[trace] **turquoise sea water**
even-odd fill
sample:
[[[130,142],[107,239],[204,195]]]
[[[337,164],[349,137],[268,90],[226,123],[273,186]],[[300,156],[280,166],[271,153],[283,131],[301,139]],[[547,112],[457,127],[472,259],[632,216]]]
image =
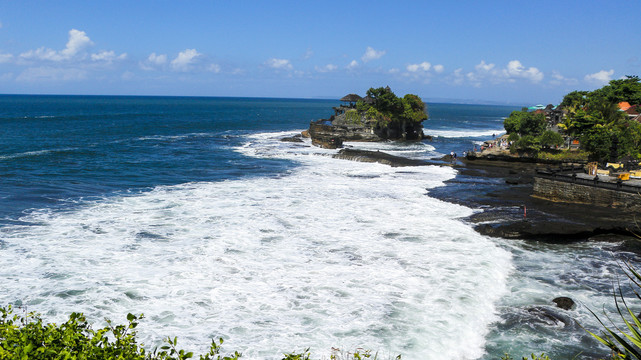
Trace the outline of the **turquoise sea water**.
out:
[[[487,238],[477,234],[463,218],[483,209],[472,209],[434,199],[428,193],[456,176],[456,171],[446,167],[397,168],[332,159],[333,150],[316,149],[308,142],[287,144],[279,139],[299,133],[313,120],[330,117],[335,100],[216,98],[55,96],[0,96],[0,303],[25,306],[56,322],[72,311],[82,311],[99,324],[105,316],[121,322],[127,312],[146,313],[140,333],[149,345],[163,336],[178,336],[185,347],[202,352],[211,337],[224,336],[227,348],[241,351],[249,358],[278,358],[278,354],[310,347],[315,354],[328,355],[332,347],[351,350],[361,347],[414,359],[495,359],[507,350],[516,356],[545,351],[560,358],[603,353],[573,320],[592,327],[595,323],[587,310],[611,302],[607,293],[616,265],[610,242],[555,246]],[[501,132],[503,118],[516,108],[501,106],[429,104],[430,119],[425,122],[426,133],[435,136],[432,142],[347,145],[417,158],[436,158],[452,151],[460,153]],[[570,296],[581,302],[575,311],[560,314],[572,320],[566,324],[532,320],[530,307],[549,307],[552,297]]]

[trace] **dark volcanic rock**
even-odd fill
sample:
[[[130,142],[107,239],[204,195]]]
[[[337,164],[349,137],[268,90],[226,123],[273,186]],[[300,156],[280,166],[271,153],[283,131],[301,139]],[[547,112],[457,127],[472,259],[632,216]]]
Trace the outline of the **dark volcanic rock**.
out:
[[[296,142],[301,143],[303,142],[302,137],[302,135],[297,135],[295,136],[289,137],[285,137],[281,139],[281,141],[286,142]]]
[[[603,234],[630,234],[626,227],[611,226],[599,227],[598,223],[593,224],[577,223],[572,223],[550,219],[547,221],[537,221],[539,220],[527,221],[506,222],[495,224],[482,224],[475,227],[478,232],[484,235],[513,239],[532,239],[555,243],[563,243],[584,240],[592,236]]]
[[[421,160],[408,159],[408,158],[391,155],[380,151],[372,151],[349,149],[341,149],[337,154],[333,155],[334,158],[365,162],[376,162],[389,165],[393,167],[408,166],[419,166],[432,164],[429,162]]]
[[[533,197],[532,180],[537,168],[543,168],[547,165],[509,162],[478,160],[470,161],[463,159],[464,167],[460,167],[456,178],[446,182],[447,186],[430,190],[430,196],[470,207],[484,209],[467,218],[471,223],[476,224],[475,229],[484,235],[514,239],[527,239],[556,243],[566,243],[587,240],[601,234],[600,240],[617,238],[619,243],[623,241],[628,251],[641,252],[641,246],[634,246],[641,243],[633,238],[630,230],[636,229],[635,216],[633,212],[612,208],[570,203],[555,202]],[[508,179],[515,184],[505,184]]]
[[[324,121],[311,122],[308,132],[312,140],[312,144],[318,146],[325,148],[334,148],[341,147],[343,141],[368,141],[373,142],[382,140],[381,138],[362,127],[354,126],[331,125]],[[338,143],[341,145],[336,146]]]
[[[549,326],[568,326],[574,322],[571,318],[561,313],[557,313],[554,309],[542,306],[535,306],[526,310],[530,317],[526,322],[537,324],[541,324]]]
[[[324,137],[320,137],[312,138],[312,144],[319,147],[327,149],[334,149],[341,148],[342,146],[343,141],[340,137],[326,136],[322,136]]]
[[[575,305],[575,303],[571,298],[567,297],[558,297],[554,299],[553,300],[553,301],[557,306],[558,307],[565,310],[571,310]]]

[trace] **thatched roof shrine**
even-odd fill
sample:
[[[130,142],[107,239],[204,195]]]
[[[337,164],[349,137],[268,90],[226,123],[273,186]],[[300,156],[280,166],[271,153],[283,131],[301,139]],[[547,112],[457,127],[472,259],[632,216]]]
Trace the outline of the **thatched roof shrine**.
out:
[[[340,101],[347,102],[357,102],[357,101],[362,99],[362,97],[356,94],[349,94],[340,99]]]

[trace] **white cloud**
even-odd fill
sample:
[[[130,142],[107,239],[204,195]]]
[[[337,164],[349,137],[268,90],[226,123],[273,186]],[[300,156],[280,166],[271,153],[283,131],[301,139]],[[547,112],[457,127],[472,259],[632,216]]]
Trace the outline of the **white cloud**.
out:
[[[91,59],[94,61],[100,61],[108,63],[112,63],[114,61],[119,60],[123,60],[127,58],[127,54],[125,53],[124,53],[120,55],[116,55],[114,51],[102,51],[98,53],[91,54]]]
[[[155,52],[150,54],[147,60],[150,63],[156,65],[164,65],[167,61],[167,54],[163,54],[157,55]]]
[[[397,68],[393,68],[388,71],[391,74],[398,74],[400,71],[401,70]]]
[[[368,46],[364,54],[361,58],[362,61],[366,63],[367,62],[378,59],[385,55],[387,51],[381,50],[383,51],[378,51]]]
[[[493,68],[494,70],[495,64],[486,64],[484,60],[482,60],[481,63],[477,64],[475,67],[478,73],[479,72],[487,73],[492,71]]]
[[[437,73],[442,73],[444,70],[444,66],[440,64],[438,64],[433,66],[433,70]]]
[[[429,71],[432,66],[429,62],[423,62],[419,64],[411,64],[406,67],[407,71],[412,72],[425,71]]]
[[[570,85],[575,85],[578,83],[577,79],[571,78],[567,78],[565,77],[557,71],[552,71],[551,75],[552,79],[549,84],[555,85],[559,85],[563,84]]]
[[[5,63],[11,61],[13,59],[13,55],[11,54],[6,54],[0,53],[0,63]]]
[[[221,67],[217,64],[211,63],[207,68],[208,71],[215,73],[220,73],[221,71]]]
[[[46,49],[42,47],[36,50],[30,50],[21,54],[20,53],[20,57],[26,59],[35,59],[55,61],[59,61],[64,60],[60,54],[54,50],[50,49]]]
[[[522,78],[527,79],[535,83],[539,82],[543,79],[544,75],[541,71],[534,67],[525,68],[519,60],[513,60],[509,62],[507,67],[505,71],[507,75],[508,79],[512,80],[514,78]]]
[[[303,60],[307,60],[311,58],[313,56],[314,52],[310,49],[309,48],[303,56]]]
[[[292,63],[291,65],[290,60],[285,59],[281,59],[274,58],[270,59],[266,62],[266,65],[272,68],[277,69],[292,70],[293,68]]]
[[[167,54],[157,54],[154,52],[152,52],[145,61],[141,61],[139,64],[142,69],[147,71],[154,70],[165,65],[167,62]]]
[[[178,55],[175,59],[171,61],[172,69],[179,71],[188,71],[191,69],[191,65],[193,65],[198,57],[203,55],[199,53],[194,49],[186,49],[178,54]]]
[[[31,50],[21,54],[20,57],[26,59],[45,60],[58,62],[59,61],[70,60],[74,58],[80,58],[84,57],[84,50],[88,47],[93,45],[93,43],[84,31],[80,31],[75,29],[70,30],[68,40],[65,49],[58,51],[42,47],[36,50]]]
[[[516,60],[510,61],[505,68],[501,69],[496,67],[496,65],[492,63],[487,63],[483,60],[475,66],[475,70],[466,74],[466,78],[475,86],[480,86],[485,80],[495,84],[503,82],[514,82],[520,79],[528,80],[534,83],[538,83],[544,78],[544,74],[538,69],[534,67],[525,68],[520,61]]]
[[[609,83],[610,80],[612,80],[612,75],[614,74],[614,70],[612,69],[608,71],[602,70],[596,73],[586,75],[584,78],[585,81],[595,83],[601,84],[605,84]]]
[[[66,58],[70,58],[74,56],[83,50],[87,47],[93,45],[93,42],[89,38],[84,31],[80,31],[75,29],[69,30],[69,39],[64,50],[61,51],[61,54]]]
[[[462,68],[457,68],[452,74],[452,78],[451,82],[456,85],[459,85],[463,83],[465,79]]]
[[[347,66],[347,69],[354,69],[358,67],[359,65],[359,64],[356,60],[352,60]]]
[[[334,71],[338,69],[338,66],[337,66],[333,64],[327,64],[327,65],[320,67],[316,66],[315,69],[318,72],[325,73]]]
[[[38,81],[74,81],[85,80],[87,77],[87,73],[85,70],[73,68],[62,68],[43,66],[44,67],[26,68],[15,80],[20,81],[33,82]]]

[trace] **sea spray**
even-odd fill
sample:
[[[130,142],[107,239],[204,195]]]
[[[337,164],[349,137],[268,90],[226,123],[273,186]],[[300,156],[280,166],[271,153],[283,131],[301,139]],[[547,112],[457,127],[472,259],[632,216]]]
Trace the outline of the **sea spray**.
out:
[[[154,191],[87,202],[73,211],[61,212],[42,210],[31,212],[21,220],[37,226],[8,226],[1,229],[4,245],[0,277],[5,285],[2,302],[26,305],[57,322],[73,311],[81,311],[97,322],[105,317],[117,320],[128,312],[144,313],[147,317],[140,333],[148,346],[162,335],[179,336],[183,347],[203,351],[211,337],[223,336],[229,349],[239,350],[250,358],[277,358],[283,352],[311,347],[314,354],[329,354],[332,347],[351,349],[361,347],[414,359],[473,359],[483,355],[486,333],[497,318],[495,304],[504,292],[511,265],[510,254],[460,221],[473,210],[427,197],[426,189],[439,186],[456,174],[451,168],[431,167],[393,168],[378,164],[356,163],[317,155],[316,149],[282,145],[272,133],[253,136],[238,151],[264,156],[296,159],[301,164],[286,175],[156,187]]]

